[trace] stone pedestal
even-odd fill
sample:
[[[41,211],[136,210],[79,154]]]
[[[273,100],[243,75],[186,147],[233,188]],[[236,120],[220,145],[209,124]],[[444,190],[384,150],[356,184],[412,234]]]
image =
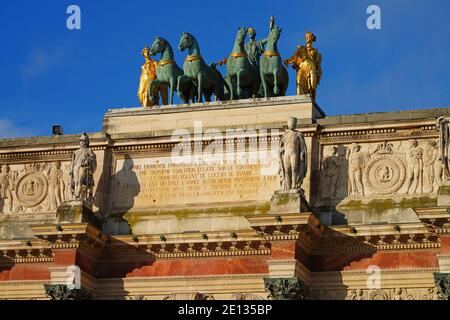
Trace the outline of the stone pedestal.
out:
[[[439,206],[450,206],[450,181],[444,181],[446,182],[442,182],[438,189],[438,193],[437,204]]]
[[[97,217],[94,214],[87,204],[82,201],[74,200],[72,201],[66,201],[61,204],[57,209],[56,217],[56,221],[58,224],[79,223],[88,223],[93,225],[100,229],[101,229],[101,220]]]
[[[280,190],[275,192],[271,199],[270,204],[270,213],[276,214],[295,213],[304,213],[309,212],[309,206],[302,191],[299,189],[294,189],[292,190]]]

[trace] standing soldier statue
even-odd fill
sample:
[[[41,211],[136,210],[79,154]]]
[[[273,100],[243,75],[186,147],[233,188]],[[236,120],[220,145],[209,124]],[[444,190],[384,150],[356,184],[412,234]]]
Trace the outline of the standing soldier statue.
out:
[[[307,147],[303,136],[300,132],[296,131],[297,119],[291,116],[288,121],[288,129],[281,138],[280,143],[280,157],[281,179],[283,182],[282,186],[284,190],[300,190],[302,184],[307,172]]]
[[[297,77],[296,81],[297,89],[297,95],[303,95],[307,94],[311,95],[312,100],[315,101],[316,97],[316,91],[322,76],[322,69],[321,65],[322,61],[322,56],[319,52],[318,49],[313,47],[313,44],[316,40],[316,36],[311,32],[307,32],[305,36],[306,46],[298,46],[297,50],[292,57],[284,61],[287,65],[292,64],[293,69],[297,71]]]
[[[449,156],[450,140],[450,134],[449,121],[442,116],[437,119],[436,126],[439,132],[439,160],[442,164],[443,169],[444,173],[444,180],[450,180]]]
[[[96,155],[89,146],[89,136],[84,132],[80,138],[80,148],[73,154],[70,172],[70,187],[72,199],[77,200],[83,200],[92,205],[94,200],[93,194],[94,180],[93,175],[96,169],[97,165]]]

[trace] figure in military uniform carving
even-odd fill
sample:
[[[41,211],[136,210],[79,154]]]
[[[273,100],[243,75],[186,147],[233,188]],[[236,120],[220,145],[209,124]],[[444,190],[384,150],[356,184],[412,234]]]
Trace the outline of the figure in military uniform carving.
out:
[[[286,190],[300,189],[307,172],[307,148],[304,136],[300,132],[296,131],[297,119],[291,116],[288,121],[288,129],[281,138],[280,143],[280,159],[281,175],[283,183],[283,189]]]
[[[310,94],[312,99],[316,100],[316,91],[322,76],[322,69],[321,65],[322,61],[322,56],[319,52],[318,49],[313,47],[313,42],[315,42],[317,38],[312,32],[307,32],[305,36],[306,46],[298,46],[297,50],[292,57],[284,61],[287,65],[292,64],[293,69],[297,71],[297,95]]]
[[[84,200],[89,203],[93,203],[93,194],[94,180],[93,175],[97,167],[97,163],[96,156],[92,149],[89,146],[90,142],[87,134],[83,133],[80,139],[80,148],[73,154],[70,172],[70,185],[72,197],[75,200]]]

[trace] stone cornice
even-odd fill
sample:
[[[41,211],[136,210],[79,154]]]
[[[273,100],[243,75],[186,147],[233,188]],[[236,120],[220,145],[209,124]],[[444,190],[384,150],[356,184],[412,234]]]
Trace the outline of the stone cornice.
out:
[[[430,231],[428,227],[422,223],[403,223],[401,224],[371,225],[339,226],[328,227],[321,239],[319,244],[313,248],[313,254],[320,255],[325,255],[341,253],[357,253],[387,251],[393,251],[397,252],[404,251],[420,251],[424,250],[429,251],[435,251],[440,250],[441,245],[440,240],[436,233]]]
[[[302,213],[300,214],[288,214],[276,215],[272,214],[248,216],[245,217],[249,222],[251,227],[256,230],[268,241],[289,241],[302,239],[302,243],[305,242],[304,248],[312,248],[312,244],[319,240],[326,228],[314,214],[310,213]]]
[[[87,244],[99,247],[104,247],[109,241],[109,236],[105,235],[93,225],[86,223],[81,223],[75,224],[50,225],[40,225],[31,227],[36,237],[45,241],[49,244],[52,249],[61,249],[78,248],[81,241],[85,241]]]
[[[28,240],[18,241],[13,240],[9,241],[0,241],[0,265],[10,265],[22,263],[48,263],[53,262],[54,258],[54,254],[52,248],[46,243],[42,241],[36,240]]]
[[[262,237],[252,230],[248,231],[238,231],[230,233],[226,232],[198,233],[194,232],[192,233],[157,235],[129,236],[112,236],[110,242],[108,258],[103,258],[109,262],[125,261],[188,258],[201,258],[212,257],[235,256],[270,255],[270,246],[266,244],[266,240]]]
[[[336,144],[360,142],[373,142],[388,141],[423,138],[438,138],[438,132],[433,125],[405,129],[399,128],[394,128],[394,124],[390,126],[386,127],[363,129],[356,130],[350,127],[346,127],[345,131],[340,131],[322,130],[320,136],[319,134],[320,143],[325,145],[328,144]]]
[[[109,118],[114,117],[133,116],[167,114],[168,113],[184,113],[189,112],[204,111],[206,112],[216,110],[245,108],[252,107],[256,108],[261,107],[293,104],[306,103],[312,103],[311,97],[304,95],[306,96],[288,96],[268,98],[245,99],[230,101],[220,101],[197,103],[187,105],[165,106],[158,108],[143,108],[139,107],[135,108],[123,108],[109,109],[105,116],[105,121]],[[321,111],[317,104],[314,103],[315,108]],[[321,112],[323,117],[323,112]]]
[[[429,208],[415,208],[413,209],[418,216],[422,223],[426,226],[430,233],[441,235],[446,234],[450,234],[450,211],[448,207],[433,207]]]

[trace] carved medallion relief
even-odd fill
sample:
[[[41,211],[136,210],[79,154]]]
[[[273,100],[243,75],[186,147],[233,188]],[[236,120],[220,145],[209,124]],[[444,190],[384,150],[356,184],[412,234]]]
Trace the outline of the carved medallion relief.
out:
[[[443,167],[438,158],[438,149],[436,139],[422,140],[411,139],[406,141],[358,144],[331,146],[324,146],[322,150],[321,171],[319,186],[319,195],[321,199],[334,199],[338,200],[348,197],[358,198],[370,196],[374,197],[390,195],[417,195],[430,194],[436,192],[439,184],[443,179]]]
[[[32,213],[43,212],[54,212],[60,203],[66,199],[67,191],[68,171],[69,163],[63,164],[59,161],[52,163],[35,163],[20,165],[11,165],[5,164],[0,166],[0,214]]]

